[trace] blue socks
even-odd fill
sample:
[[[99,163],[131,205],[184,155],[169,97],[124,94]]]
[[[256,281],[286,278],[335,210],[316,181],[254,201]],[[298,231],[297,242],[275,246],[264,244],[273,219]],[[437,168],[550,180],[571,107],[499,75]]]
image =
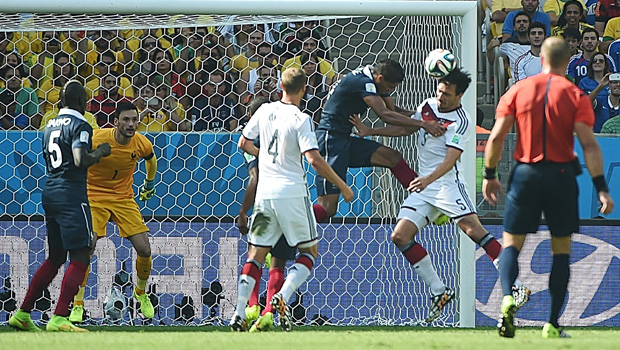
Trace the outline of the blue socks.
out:
[[[518,263],[518,259],[519,251],[514,247],[505,247],[501,252],[499,259],[499,271],[503,295],[512,295],[512,287],[518,275],[519,269]]]
[[[559,313],[564,303],[566,295],[568,282],[570,277],[569,256],[568,254],[558,254],[553,256],[553,262],[549,282],[549,288],[551,296],[551,311],[548,322],[557,328],[559,327],[558,322]]]

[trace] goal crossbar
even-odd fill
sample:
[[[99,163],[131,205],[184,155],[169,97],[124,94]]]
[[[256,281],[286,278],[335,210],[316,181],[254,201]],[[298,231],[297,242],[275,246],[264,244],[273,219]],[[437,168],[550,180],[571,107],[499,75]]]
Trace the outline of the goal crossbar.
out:
[[[2,5],[2,11],[6,13],[75,13],[120,14],[124,13],[141,14],[225,14],[248,15],[343,15],[347,16],[380,14],[389,16],[404,15],[429,15],[464,16],[469,12],[476,11],[476,1],[470,1],[343,1],[321,0],[305,1],[273,0],[269,1],[257,0],[230,0],[226,1],[204,0],[175,0],[173,4],[166,0],[138,0],[128,1],[124,0],[84,1],[64,0],[52,1],[36,0],[25,3],[21,2],[9,2]]]

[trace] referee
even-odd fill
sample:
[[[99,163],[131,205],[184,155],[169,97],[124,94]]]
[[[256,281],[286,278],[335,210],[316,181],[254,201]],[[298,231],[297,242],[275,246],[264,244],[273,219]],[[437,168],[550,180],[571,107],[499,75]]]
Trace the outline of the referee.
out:
[[[558,324],[559,313],[565,299],[569,277],[569,258],[572,233],[579,230],[578,189],[575,178],[581,170],[574,152],[574,132],[582,146],[586,164],[601,202],[601,213],[608,214],[613,210],[614,204],[603,175],[602,153],[592,131],[595,118],[588,96],[563,76],[570,56],[568,45],[559,36],[545,39],[541,49],[542,73],[521,81],[510,89],[499,102],[496,113],[496,121],[486,145],[483,190],[484,197],[490,204],[495,205],[502,190],[501,185],[495,175],[506,135],[517,121],[517,141],[514,157],[517,162],[509,181],[504,220],[503,248],[499,261],[500,278],[504,296],[501,307],[502,318],[497,326],[501,337],[514,337],[515,329],[513,320],[516,309],[511,292],[513,283],[518,275],[518,257],[527,233],[537,232],[543,210],[552,236],[553,261],[549,282],[551,309],[548,321],[541,332],[544,338],[570,337]]]

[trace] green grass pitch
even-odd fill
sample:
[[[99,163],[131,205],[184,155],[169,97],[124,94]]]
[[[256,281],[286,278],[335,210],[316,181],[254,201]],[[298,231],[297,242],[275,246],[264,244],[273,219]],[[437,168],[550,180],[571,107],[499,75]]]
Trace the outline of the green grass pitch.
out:
[[[620,328],[609,328],[595,327],[566,329],[573,337],[569,339],[542,339],[540,328],[518,328],[516,337],[512,339],[499,338],[495,329],[490,327],[471,329],[401,327],[298,327],[288,334],[278,329],[272,332],[256,334],[242,333],[233,333],[226,327],[159,327],[88,327],[90,333],[50,333],[44,332],[35,334],[16,331],[8,327],[0,327],[0,342],[2,349],[13,350],[21,349],[34,350],[61,350],[78,349],[99,350],[134,349],[145,350],[220,349],[224,350],[241,349],[272,349],[315,350],[332,349],[336,350],[361,349],[409,349],[413,350],[434,349],[490,350],[575,349],[620,349]]]

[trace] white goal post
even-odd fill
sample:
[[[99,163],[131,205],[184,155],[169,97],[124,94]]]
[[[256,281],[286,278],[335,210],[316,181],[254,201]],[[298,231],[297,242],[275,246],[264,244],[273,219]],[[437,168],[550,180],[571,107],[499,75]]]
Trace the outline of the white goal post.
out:
[[[26,2],[5,1],[0,10],[4,14],[10,15],[31,13],[40,14],[53,14],[60,19],[64,19],[63,25],[66,29],[96,28],[89,20],[89,16],[118,15],[115,25],[119,28],[118,20],[123,16],[117,14],[154,15],[177,14],[190,16],[200,14],[267,16],[288,16],[292,15],[313,16],[449,16],[460,17],[462,27],[454,46],[460,64],[475,80],[477,67],[477,3],[473,1],[373,1],[313,0],[298,1],[284,0],[261,0],[251,1],[229,0],[90,0],[34,0]],[[475,321],[475,244],[462,233],[458,236],[458,246],[457,271],[459,278],[457,285],[458,301],[458,319],[456,323],[461,327],[475,327]],[[475,135],[471,135],[471,141],[461,157],[470,196],[475,196],[476,163],[475,158]],[[33,22],[21,24],[5,20],[0,21],[0,31],[14,31],[41,30],[55,27],[53,18],[46,17],[49,23],[35,16]],[[472,118],[471,123],[475,126],[476,106],[476,84],[474,80],[463,97],[463,106]],[[124,28],[132,29],[131,24],[123,24]],[[135,23],[133,29],[141,28],[139,23]],[[72,25],[69,19],[73,17],[76,22]],[[162,22],[162,26],[172,26]],[[471,132],[475,134],[475,128],[471,128]],[[476,202],[476,198],[471,198],[472,202]]]

